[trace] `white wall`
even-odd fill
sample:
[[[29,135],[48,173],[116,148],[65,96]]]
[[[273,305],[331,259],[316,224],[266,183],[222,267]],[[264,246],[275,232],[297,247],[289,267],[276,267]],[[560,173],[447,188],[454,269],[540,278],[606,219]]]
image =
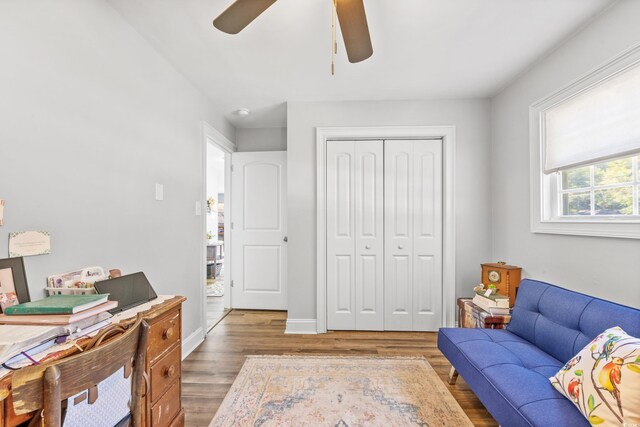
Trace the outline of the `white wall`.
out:
[[[233,140],[234,130],[196,89],[160,56],[105,2],[99,0],[7,1],[0,2],[0,51],[2,56],[0,110],[0,198],[6,198],[5,224],[0,230],[0,258],[7,255],[8,232],[34,229],[51,231],[53,244],[52,255],[25,258],[32,298],[42,298],[46,275],[92,265],[121,268],[125,273],[143,270],[159,293],[185,295],[188,299],[184,313],[184,337],[200,327],[202,315],[200,272],[202,243],[201,218],[194,215],[194,203],[203,195],[200,120],[206,120]],[[164,201],[154,201],[154,183],[164,183]]]
[[[400,101],[384,102],[352,102],[288,103],[288,179],[288,306],[290,319],[316,319],[316,127],[339,126],[403,126],[456,125],[456,195],[455,199],[457,216],[456,227],[456,281],[457,295],[468,295],[470,290],[480,279],[480,263],[491,260],[491,242],[489,146],[490,104],[488,100],[469,100]]]
[[[270,151],[287,151],[287,128],[238,128],[236,131],[236,139],[237,151],[241,152]]]
[[[534,234],[530,232],[529,151],[529,105],[599,65],[640,41],[640,1],[628,0],[619,3],[541,61],[495,98],[492,103],[492,153],[493,233],[493,259],[502,259],[523,266],[525,276],[543,280],[585,293],[636,307],[640,306],[640,240]]]

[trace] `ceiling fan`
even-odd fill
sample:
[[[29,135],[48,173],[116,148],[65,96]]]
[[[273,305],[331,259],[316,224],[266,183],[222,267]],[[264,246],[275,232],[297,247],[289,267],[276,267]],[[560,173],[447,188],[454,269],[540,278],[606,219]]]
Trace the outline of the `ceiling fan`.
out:
[[[373,50],[365,12],[363,0],[331,0],[333,4],[333,10],[339,22],[348,58],[351,63],[355,63],[365,60],[373,54]],[[214,27],[228,34],[237,34],[273,4],[278,0],[236,0],[230,6],[213,21]],[[333,50],[335,54],[335,41]]]

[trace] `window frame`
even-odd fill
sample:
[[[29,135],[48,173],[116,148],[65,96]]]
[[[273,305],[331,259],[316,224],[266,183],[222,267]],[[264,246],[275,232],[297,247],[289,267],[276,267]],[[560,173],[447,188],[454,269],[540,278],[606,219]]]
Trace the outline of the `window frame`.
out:
[[[551,192],[551,200],[555,201],[555,206],[552,205],[551,209],[552,213],[557,213],[558,219],[565,220],[569,218],[580,218],[592,222],[599,219],[608,222],[629,222],[631,223],[640,222],[640,172],[638,169],[640,166],[640,155],[632,155],[620,158],[621,159],[630,159],[631,163],[631,180],[626,182],[610,184],[595,184],[595,166],[608,161],[580,166],[577,168],[589,167],[590,177],[590,182],[588,186],[575,188],[565,189],[562,188],[562,171],[557,173],[556,179],[557,183],[554,187],[549,189]],[[633,214],[629,215],[565,215],[561,213],[563,204],[563,195],[567,194],[586,193],[590,193],[590,209],[593,213],[595,209],[595,193],[600,190],[614,189],[617,188],[630,188],[632,193],[632,202]],[[611,161],[620,160],[618,159],[613,159]]]
[[[560,193],[560,173],[545,174],[543,171],[544,163],[545,112],[555,106],[590,89],[594,86],[619,75],[629,69],[640,65],[640,43],[609,61],[531,105],[530,110],[530,163],[531,229],[533,233],[574,235],[608,237],[640,239],[640,217],[606,216],[559,216]]]

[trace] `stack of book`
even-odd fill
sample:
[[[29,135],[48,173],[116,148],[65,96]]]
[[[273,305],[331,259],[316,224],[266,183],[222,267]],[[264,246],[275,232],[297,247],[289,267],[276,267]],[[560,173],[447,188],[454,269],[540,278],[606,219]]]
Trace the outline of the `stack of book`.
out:
[[[34,348],[50,342],[54,343],[77,338],[103,328],[109,324],[111,315],[108,311],[118,306],[116,301],[108,301],[108,294],[98,295],[53,295],[37,301],[20,304],[5,308],[4,314],[0,314],[0,363],[5,363],[15,356]]]
[[[509,314],[510,310],[509,303],[509,297],[504,295],[499,294],[495,294],[487,295],[481,292],[475,295],[473,299],[473,303],[493,315],[504,315]]]

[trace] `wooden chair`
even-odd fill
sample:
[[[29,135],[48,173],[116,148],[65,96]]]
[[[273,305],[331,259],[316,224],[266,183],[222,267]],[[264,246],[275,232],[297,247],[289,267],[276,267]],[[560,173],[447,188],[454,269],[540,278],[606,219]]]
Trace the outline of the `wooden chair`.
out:
[[[148,332],[148,324],[139,316],[130,326],[113,325],[99,333],[87,346],[88,350],[70,357],[49,363],[27,367],[14,372],[12,380],[12,390],[15,410],[18,414],[40,410],[44,426],[60,427],[62,423],[62,401],[85,390],[89,391],[120,369],[133,367],[131,411],[133,427],[142,426],[142,395],[143,384],[146,380],[144,369]]]

